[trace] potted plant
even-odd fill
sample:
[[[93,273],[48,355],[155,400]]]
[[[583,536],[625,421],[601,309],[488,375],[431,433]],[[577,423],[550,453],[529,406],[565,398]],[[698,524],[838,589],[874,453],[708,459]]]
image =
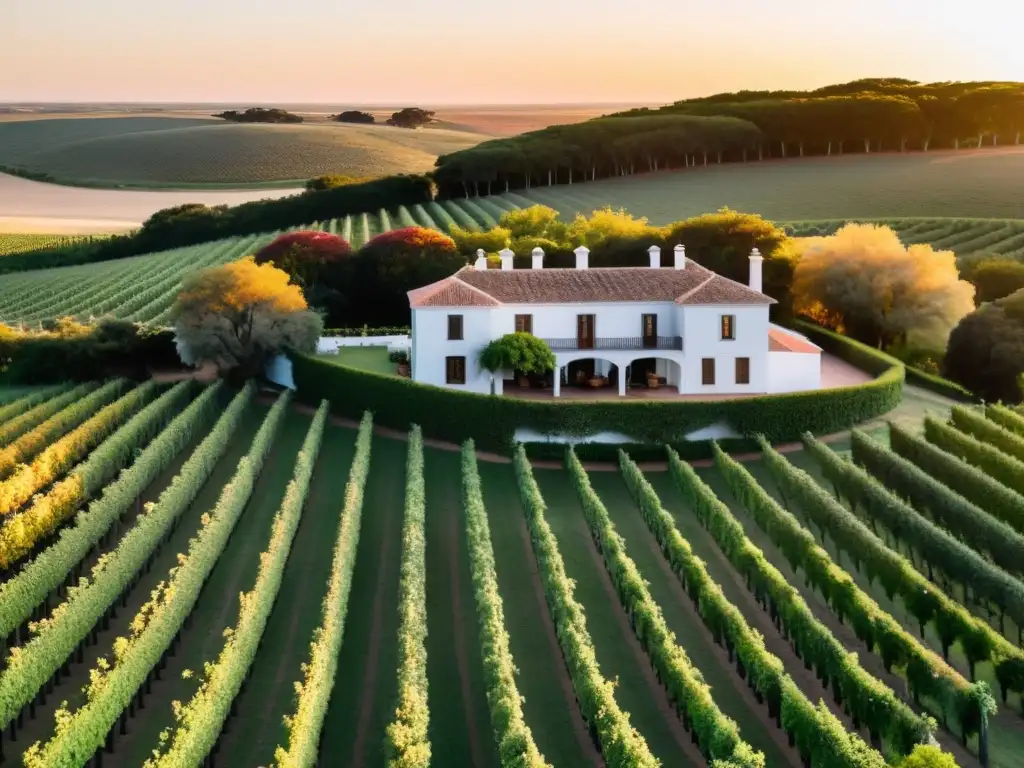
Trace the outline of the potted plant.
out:
[[[408,377],[410,374],[409,353],[405,350],[394,350],[389,353],[389,360],[397,365],[397,373],[399,376]]]
[[[505,370],[515,370],[519,386],[529,386],[528,374],[544,374],[556,369],[556,360],[554,354],[544,341],[528,333],[511,333],[491,341],[480,353],[479,361],[482,368],[493,373]]]

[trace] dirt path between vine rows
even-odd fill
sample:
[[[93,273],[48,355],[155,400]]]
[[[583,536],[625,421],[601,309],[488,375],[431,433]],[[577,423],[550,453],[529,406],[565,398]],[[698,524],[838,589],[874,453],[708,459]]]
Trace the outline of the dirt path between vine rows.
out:
[[[454,635],[455,653],[459,674],[460,691],[470,744],[473,766],[485,766],[475,715],[471,704],[472,698],[468,654],[464,632],[466,621],[475,619],[467,619],[462,608],[461,593],[461,577],[457,552],[451,552],[449,559],[449,569],[451,581],[452,620],[456,629]],[[447,546],[457,550],[459,543],[459,517],[453,514],[448,527]]]
[[[530,569],[530,583],[542,624],[544,633],[553,656],[563,660],[559,666],[558,682],[565,704],[574,715],[572,719],[574,735],[582,754],[586,756],[590,765],[603,766],[604,762],[598,750],[593,743],[579,707],[578,700],[559,645],[553,619],[550,614],[544,594],[543,583],[536,563],[527,523],[524,515],[518,515],[517,527],[523,556],[535,566]]]
[[[691,764],[695,766],[706,765],[706,761],[670,704],[667,695],[652,669],[651,662],[635,634],[608,573],[605,563],[589,530],[582,508],[578,508],[573,525],[579,530],[575,534],[586,538],[588,553],[598,574],[602,589],[615,614],[620,631],[632,652],[637,668],[641,673],[653,700],[669,729],[678,748],[684,753]]]
[[[677,603],[682,606],[692,618],[692,623],[714,653],[720,666],[726,669],[734,667],[725,648],[714,642],[713,636],[691,601],[678,577],[673,571],[654,535],[648,530],[643,542],[658,564],[660,574]],[[788,745],[788,738],[768,714],[767,705],[758,704],[751,690],[733,673],[728,676],[736,696],[748,699],[750,711],[754,714],[764,730],[782,751],[788,755],[792,766],[801,766],[798,749]],[[804,669],[803,663],[792,659],[783,659],[788,673],[817,683],[813,673]],[[764,615],[757,604],[750,605],[740,611],[748,620],[752,612],[756,615]],[[766,627],[760,621],[757,628],[764,636],[768,645],[775,627]],[[801,691],[808,689],[801,683]],[[639,511],[629,510],[637,515]]]
[[[376,687],[381,641],[383,613],[386,607],[383,603],[383,595],[386,584],[386,568],[394,527],[393,516],[388,515],[378,555],[378,574],[375,589],[369,646],[369,651],[364,669],[359,709],[360,714],[350,765],[360,768],[365,764],[364,756],[370,721],[375,706]],[[397,606],[386,606],[390,609],[397,609]]]

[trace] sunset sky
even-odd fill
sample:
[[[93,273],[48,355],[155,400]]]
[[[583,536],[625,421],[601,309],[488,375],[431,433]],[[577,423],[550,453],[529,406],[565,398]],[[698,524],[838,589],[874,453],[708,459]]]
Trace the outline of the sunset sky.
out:
[[[601,0],[386,0],[377,3],[339,0],[0,0],[0,101],[153,101],[326,102],[344,104],[450,104],[608,102],[663,102],[725,90],[773,88],[807,88],[862,77],[897,76],[929,81],[980,79],[1024,80],[1024,6],[1011,1],[891,0],[777,0],[771,3],[748,0]]]

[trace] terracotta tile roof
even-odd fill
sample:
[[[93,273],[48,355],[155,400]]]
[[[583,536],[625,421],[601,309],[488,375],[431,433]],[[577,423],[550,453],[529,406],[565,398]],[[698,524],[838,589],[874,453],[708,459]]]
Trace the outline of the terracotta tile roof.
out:
[[[756,291],[742,284],[716,274],[712,274],[711,278],[676,299],[676,303],[683,305],[753,304],[768,305],[777,303],[775,299]]]
[[[432,306],[443,307],[472,306],[497,306],[501,303],[487,294],[461,281],[456,275],[408,292],[411,307],[415,308]]]
[[[773,327],[768,330],[769,342],[769,351],[786,352],[811,353],[820,353],[821,349],[808,341],[798,336]]]
[[[723,304],[774,304],[775,300],[746,286],[723,277],[690,260],[684,269],[664,268],[597,268],[580,270],[568,268],[504,270],[478,270],[468,265],[450,277],[408,293],[411,307],[492,306],[503,304],[540,304],[659,301],[698,305]]]
[[[566,268],[479,271],[471,268],[462,269],[456,276],[463,281],[478,288],[503,303],[569,303],[655,301],[671,301],[711,277],[713,273],[691,261],[685,269],[615,268],[574,269]]]

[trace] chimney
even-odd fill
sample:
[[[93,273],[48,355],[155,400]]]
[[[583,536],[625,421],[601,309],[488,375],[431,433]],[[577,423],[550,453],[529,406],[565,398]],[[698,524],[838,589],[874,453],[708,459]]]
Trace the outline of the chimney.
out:
[[[532,269],[537,270],[543,269],[544,252],[542,248],[537,247],[532,250]]]
[[[576,248],[574,252],[576,257],[576,269],[579,270],[589,269],[589,249],[581,245],[580,247]]]
[[[660,268],[661,264],[661,251],[660,247],[656,245],[653,245],[648,248],[648,252],[650,257],[650,268],[655,269]]]
[[[674,269],[684,269],[686,263],[685,246],[682,244],[677,244],[674,248]]]
[[[473,268],[478,271],[485,271],[488,269],[486,256],[483,249],[478,249],[476,253],[477,257]]]
[[[514,254],[512,250],[505,248],[498,253],[501,261],[501,270],[505,271],[509,271],[513,269],[513,264]]]
[[[756,246],[751,252],[749,259],[750,266],[749,269],[749,288],[760,293],[762,292],[762,266],[763,258]]]

